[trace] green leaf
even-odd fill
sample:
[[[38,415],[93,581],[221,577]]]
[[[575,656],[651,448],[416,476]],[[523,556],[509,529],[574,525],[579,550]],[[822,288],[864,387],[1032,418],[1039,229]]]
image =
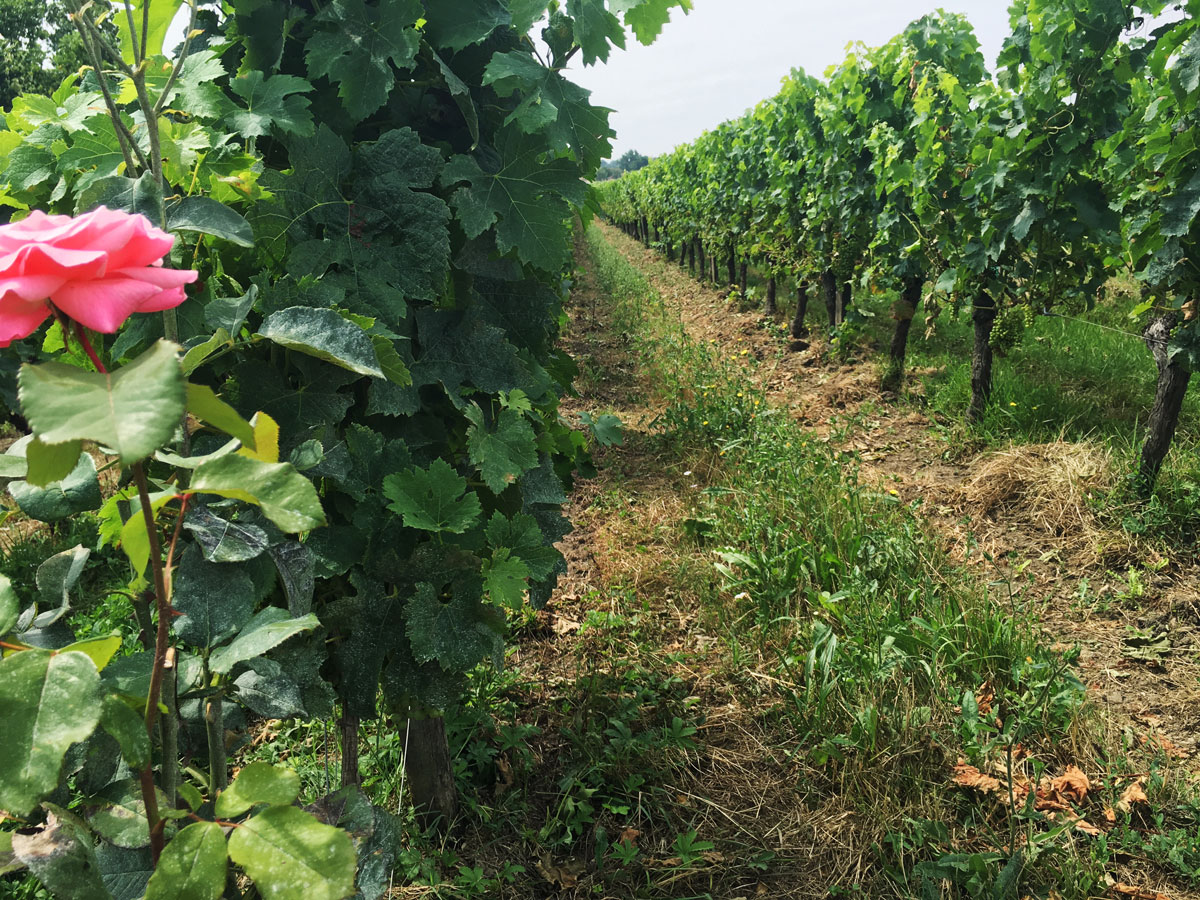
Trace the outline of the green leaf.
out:
[[[102,671],[107,665],[122,645],[122,639],[120,634],[90,638],[75,642],[63,648],[60,652],[77,652],[84,653],[92,660],[98,671]]]
[[[300,686],[284,672],[279,663],[269,657],[248,661],[247,668],[233,681],[237,689],[236,698],[237,702],[263,718],[280,719],[306,715]]]
[[[494,550],[507,549],[526,564],[533,580],[542,581],[550,576],[561,559],[561,555],[552,545],[548,544],[534,517],[523,513],[518,513],[510,519],[497,512],[492,515],[485,530],[488,543]]]
[[[56,789],[63,758],[71,744],[85,740],[94,730],[100,718],[101,705],[98,701],[99,674],[90,658],[82,653],[53,653],[40,650],[14,652],[0,661],[0,709],[4,709],[4,727],[0,729],[0,808],[19,816],[28,816],[41,798]]]
[[[364,119],[384,104],[395,82],[392,65],[403,70],[413,65],[420,42],[420,35],[415,29],[417,20],[426,17],[421,3],[416,0],[398,0],[369,7],[361,0],[332,0],[316,17],[317,22],[328,27],[311,35],[305,47],[305,60],[310,78],[326,77],[338,85],[338,93],[348,114],[356,121]]]
[[[193,646],[206,649],[213,647],[237,634],[252,618],[256,599],[254,584],[249,574],[240,566],[208,562],[192,546],[184,554],[174,577],[172,603],[180,617],[173,620],[172,627],[179,636]],[[189,520],[196,510],[188,510]]]
[[[612,0],[612,10],[617,13],[624,11],[624,24],[632,29],[639,42],[648,46],[655,41],[670,18],[670,9],[677,7],[683,10],[685,14],[692,9],[692,0],[636,0]]]
[[[575,43],[579,45],[583,53],[583,61],[585,65],[593,65],[597,60],[607,61],[610,51],[610,44],[624,50],[625,45],[625,32],[620,22],[606,7],[604,0],[567,0],[566,8],[568,14],[574,21],[573,27]]]
[[[144,45],[146,58],[164,53],[164,44],[168,29],[176,14],[183,4],[182,0],[133,0],[125,0],[131,9],[136,30],[130,33],[129,18],[122,9],[111,11],[119,33],[121,54],[124,60],[132,66],[136,58],[141,58],[141,49]],[[148,7],[148,31],[143,33],[143,23],[144,7]],[[133,41],[137,41],[139,53],[135,57]]]
[[[1189,233],[1200,211],[1200,170],[1196,170],[1192,175],[1188,182],[1168,194],[1163,200],[1163,215],[1161,229],[1162,234],[1169,236],[1183,236]],[[1200,48],[1200,32],[1196,32],[1196,45]]]
[[[412,378],[411,373],[396,349],[393,340],[381,335],[373,335],[371,338],[380,367],[388,381],[405,388],[412,384]]]
[[[228,331],[223,328],[218,328],[214,334],[207,340],[188,349],[180,363],[185,376],[189,375],[214,353],[219,349],[233,347],[233,341]],[[189,385],[189,389],[193,386]]]
[[[211,388],[204,385],[187,384],[187,410],[190,414],[240,441],[243,446],[252,450],[256,449],[256,439],[254,427],[239,415],[234,408],[220,399]]]
[[[24,868],[24,864],[17,861],[13,853],[12,846],[13,832],[9,831],[4,831],[0,833],[0,877],[14,871],[18,871]]]
[[[272,314],[265,319],[260,330],[261,336],[290,349],[306,354],[360,374],[380,378],[384,377],[371,339],[362,328],[332,310],[307,307],[291,307]]]
[[[149,879],[153,873],[154,866],[149,849],[128,850],[101,843],[96,849],[96,857],[104,884],[112,896],[112,900],[143,900]]]
[[[294,635],[317,628],[320,624],[315,615],[310,614],[297,618],[290,618],[287,612],[277,607],[267,607],[261,611],[245,626],[232,643],[213,652],[210,661],[210,669],[217,674],[228,674],[235,664],[259,657]]]
[[[257,760],[244,767],[225,790],[217,798],[214,811],[217,816],[223,818],[233,818],[239,816],[258,804],[283,805],[291,804],[299,795],[300,787],[299,775],[290,769]]]
[[[213,822],[195,822],[182,829],[165,847],[148,885],[144,900],[219,900],[225,889],[227,866],[226,841],[222,827]]]
[[[149,761],[151,749],[144,718],[113,694],[105,694],[103,701],[100,722],[101,727],[119,743],[122,755],[132,770],[141,771]]]
[[[76,463],[70,473],[63,480],[51,482],[44,487],[36,487],[28,481],[14,481],[9,486],[9,492],[23,512],[32,519],[44,522],[57,522],[84,511],[100,509],[103,503],[95,462],[88,453],[77,453],[75,457]],[[42,446],[67,448],[68,454],[79,447],[78,441],[64,444]],[[36,440],[28,445],[31,450],[40,442]],[[40,460],[36,465],[31,461],[31,466],[35,471],[41,464]]]
[[[152,173],[147,172],[136,179],[124,176],[107,177],[98,179],[76,195],[75,214],[94,209],[102,205],[132,213],[145,215],[153,222],[159,220],[162,203],[162,194]]]
[[[86,563],[90,556],[90,551],[81,545],[58,553],[48,558],[40,564],[35,576],[35,582],[39,592],[38,601],[42,607],[52,606],[65,610],[69,608],[69,595],[81,577]]]
[[[354,893],[355,855],[349,835],[340,829],[320,823],[310,814],[291,806],[273,806],[243,823],[231,835],[228,842],[229,857],[246,871],[265,900],[340,900]]]
[[[522,605],[530,573],[529,568],[523,560],[511,556],[509,550],[495,550],[492,559],[484,561],[482,570],[484,579],[484,587],[493,603],[518,610]]]
[[[227,114],[225,120],[233,130],[247,138],[270,134],[272,126],[282,132],[308,138],[315,132],[309,99],[298,95],[312,90],[311,84],[303,78],[285,74],[278,74],[268,78],[261,71],[251,70],[232,79],[230,86],[235,94],[245,102],[246,107],[237,109]]]
[[[243,501],[260,507],[267,518],[285,533],[301,533],[323,525],[326,521],[317,492],[311,481],[287,463],[270,464],[241,454],[230,454],[206,462],[196,467],[188,489],[196,493],[208,493]]]
[[[513,51],[494,55],[484,74],[483,83],[491,86],[503,97],[517,95],[522,100],[508,118],[528,134],[543,132],[557,151],[571,150],[584,168],[593,169],[613,153],[609,139],[613,134],[608,121],[609,110],[593,106],[588,102],[589,92],[569,81],[556,71],[546,68],[526,52]]]
[[[168,210],[167,230],[173,232],[185,231],[215,236],[241,247],[252,247],[254,243],[253,230],[244,217],[229,207],[209,197],[186,197]]]
[[[26,479],[29,485],[36,487],[49,487],[52,483],[64,481],[79,467],[82,448],[81,442],[74,441],[58,444],[48,444],[35,437],[24,448],[28,467]]]
[[[205,558],[211,563],[228,563],[245,561],[256,558],[268,549],[269,540],[265,531],[256,525],[231,521],[214,514],[207,507],[195,505],[188,509],[183,526],[193,534]]]
[[[511,23],[511,16],[500,0],[439,0],[436,15],[431,16],[425,28],[425,35],[434,47],[448,48],[456,52],[470,45],[484,40],[498,28]]]
[[[237,336],[241,329],[249,312],[253,307],[258,295],[258,287],[253,284],[241,298],[218,298],[211,301],[205,306],[204,312],[205,324],[216,331],[224,330],[229,336]]]
[[[193,811],[198,811],[204,803],[203,797],[199,790],[190,783],[185,781],[179,784],[178,789],[179,796],[188,806]]]
[[[19,600],[12,588],[10,579],[0,573],[0,637],[12,630],[17,621],[19,613]]]
[[[478,159],[463,155],[453,157],[442,174],[442,183],[447,186],[466,181],[470,188],[461,188],[452,195],[452,203],[468,238],[475,238],[494,225],[496,230],[497,246],[502,254],[515,247],[521,259],[546,271],[557,272],[569,259],[569,229],[563,227],[573,207],[582,207],[587,192],[576,163],[567,158],[547,158],[544,141],[522,134],[511,126],[505,129],[501,145],[496,148],[500,165],[496,171],[482,168]]]
[[[471,460],[478,468],[485,482],[494,493],[499,494],[526,471],[538,465],[536,438],[532,425],[521,413],[510,409],[501,410],[495,420],[495,427],[490,430],[486,428],[481,409],[473,404],[465,413],[472,424],[468,431],[468,448]]]
[[[458,475],[450,465],[441,459],[436,459],[427,469],[413,468],[405,472],[387,476],[383,481],[383,493],[390,500],[389,509],[402,516],[405,526],[437,533],[462,533],[475,524],[481,513],[480,501],[474,491],[468,491],[466,479]]]
[[[55,900],[111,900],[111,895],[103,884],[95,852],[82,825],[76,825],[73,816],[51,812],[42,826],[32,833],[18,832],[12,836],[13,854],[16,860],[28,867]]]
[[[88,800],[87,805],[97,807],[89,818],[89,824],[97,834],[116,846],[131,849],[149,846],[150,839],[145,807],[138,779],[130,779],[109,784],[99,795]]]
[[[21,406],[34,432],[42,441],[53,444],[76,440],[92,440],[111,448],[125,465],[144,459],[170,440],[185,411],[184,379],[178,358],[179,347],[165,341],[158,341],[152,348],[131,363],[112,374],[88,372],[58,363],[28,364],[22,366],[19,377]]]
[[[467,672],[487,656],[503,652],[504,613],[482,602],[483,581],[477,577],[460,579],[452,584],[449,599],[444,598],[432,584],[420,583],[405,607],[406,630],[413,657],[419,662],[437,662],[443,670],[451,672]]]
[[[617,416],[610,414],[605,414],[594,420],[590,413],[584,412],[579,414],[581,423],[590,429],[597,442],[602,446],[621,446],[623,442],[623,425]]]
[[[134,498],[131,514],[120,529],[120,543],[137,576],[143,576],[149,563],[150,545],[145,519],[141,507]],[[174,490],[151,493],[150,498],[150,508],[154,517],[168,503],[174,500],[176,496]]]

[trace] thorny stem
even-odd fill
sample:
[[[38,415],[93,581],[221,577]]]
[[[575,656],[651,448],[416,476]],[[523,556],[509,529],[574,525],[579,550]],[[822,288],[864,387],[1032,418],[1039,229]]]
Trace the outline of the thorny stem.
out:
[[[137,488],[148,539],[158,619],[153,664],[145,715],[147,731],[153,737],[169,648],[170,604],[167,592],[165,571],[144,466],[140,461],[132,465],[132,471]],[[152,773],[149,764],[141,777],[143,796],[150,833],[152,855],[156,864],[163,847],[162,823],[159,817]]]

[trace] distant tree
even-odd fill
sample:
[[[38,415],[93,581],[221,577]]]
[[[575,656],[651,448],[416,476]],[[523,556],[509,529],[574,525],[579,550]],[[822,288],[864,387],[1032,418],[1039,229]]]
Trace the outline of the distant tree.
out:
[[[615,165],[622,170],[628,172],[638,170],[648,165],[650,161],[648,157],[631,149],[623,154]]]
[[[603,162],[598,170],[595,181],[604,181],[616,179],[625,171],[617,165],[611,162]]]
[[[0,109],[10,109],[14,97],[24,92],[51,93],[65,77],[86,62],[81,40],[68,19],[65,4],[43,0],[0,0]]]

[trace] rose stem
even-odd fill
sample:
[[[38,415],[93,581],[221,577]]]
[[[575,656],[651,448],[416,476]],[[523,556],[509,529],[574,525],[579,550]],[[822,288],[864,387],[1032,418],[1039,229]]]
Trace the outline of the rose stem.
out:
[[[107,370],[94,349],[82,325],[77,321],[74,323],[76,336],[82,348],[94,365],[99,373],[104,374],[108,374]]]
[[[161,544],[154,519],[144,465],[140,461],[133,464],[131,468],[137,487],[150,550],[150,561],[153,571],[155,599],[158,617],[153,665],[145,715],[148,734],[153,738],[169,645],[170,609]],[[141,774],[142,791],[150,833],[152,856],[156,864],[163,847],[163,837],[151,767],[150,762]]]

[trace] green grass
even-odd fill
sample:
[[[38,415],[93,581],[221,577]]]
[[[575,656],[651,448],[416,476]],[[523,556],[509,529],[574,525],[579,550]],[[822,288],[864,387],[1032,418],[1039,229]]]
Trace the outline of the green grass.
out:
[[[1029,776],[1060,770],[1093,741],[1083,686],[1073,675],[1073,655],[1048,650],[1013,584],[987,584],[947,560],[911,509],[885,489],[860,482],[855,460],[768,408],[741,368],[715,349],[693,343],[647,282],[595,228],[586,235],[597,278],[615,300],[614,327],[629,335],[640,366],[667,406],[659,421],[662,446],[685,460],[711,455],[715,468],[684,529],[703,551],[716,556],[717,593],[706,612],[721,630],[734,663],[767,665],[778,696],[771,723],[789,736],[790,752],[804,767],[797,793],[812,805],[834,792],[860,798],[858,813],[882,828],[863,884],[831,886],[831,892],[919,895],[951,882],[963,896],[988,896],[1011,876],[1024,893],[1055,890],[1068,899],[1104,891],[1103,874],[1122,851],[1139,853],[1157,869],[1196,884],[1194,840],[1187,834],[1198,810],[1193,797],[1163,804],[1157,836],[1147,841],[1133,819],[1121,821],[1111,844],[1085,845],[1032,809],[996,810],[944,787],[949,766],[960,755],[982,767],[1001,761],[1014,743],[1037,748]],[[1153,365],[1147,352],[1130,338],[1071,322],[1042,319],[1025,342],[997,366],[996,404],[974,439],[983,444],[1084,438],[1131,445],[1139,414],[1153,394]],[[929,405],[949,422],[960,418],[967,399],[967,327],[948,317],[928,343],[914,334],[911,363],[941,369],[927,380]],[[887,297],[865,304],[875,315],[842,353],[853,355],[888,337]],[[974,699],[984,684],[996,695],[991,711],[981,712]],[[1051,369],[1051,345],[1060,347],[1063,364]],[[1112,771],[1131,771],[1127,760],[1112,759]],[[1024,846],[1020,858],[996,848]],[[1106,336],[1098,343],[1081,340],[1095,332]],[[1146,763],[1161,774],[1166,759]]]

